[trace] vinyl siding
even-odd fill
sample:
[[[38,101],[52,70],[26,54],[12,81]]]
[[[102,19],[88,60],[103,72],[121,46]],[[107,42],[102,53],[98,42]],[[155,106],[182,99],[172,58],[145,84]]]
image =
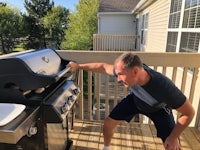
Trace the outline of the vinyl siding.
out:
[[[149,12],[149,17],[147,41],[145,52],[165,52],[166,50],[167,35],[168,23],[170,8],[170,1],[168,0],[158,0],[145,10],[143,11]]]

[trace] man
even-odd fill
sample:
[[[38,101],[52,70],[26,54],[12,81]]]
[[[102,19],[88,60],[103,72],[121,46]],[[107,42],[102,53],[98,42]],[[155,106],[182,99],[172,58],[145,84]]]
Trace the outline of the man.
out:
[[[157,130],[157,136],[161,138],[163,142],[164,146],[166,150],[182,150],[179,141],[179,137],[185,128],[189,125],[192,120],[195,113],[193,108],[189,101],[183,93],[174,85],[172,81],[160,73],[153,70],[146,65],[142,63],[139,57],[133,53],[124,53],[116,59],[114,65],[109,64],[105,63],[95,63],[77,64],[70,61],[69,65],[72,71],[79,69],[112,75],[116,76],[119,82],[123,83],[124,86],[131,89],[131,92],[117,104],[117,105],[111,112],[109,116],[105,119],[103,128],[104,140],[104,146],[103,150],[109,150],[111,139],[114,133],[114,129],[120,122],[124,120],[130,122],[133,116],[139,113],[145,115],[151,119],[154,123]],[[178,119],[176,124],[172,113],[172,109],[175,109],[182,114]]]

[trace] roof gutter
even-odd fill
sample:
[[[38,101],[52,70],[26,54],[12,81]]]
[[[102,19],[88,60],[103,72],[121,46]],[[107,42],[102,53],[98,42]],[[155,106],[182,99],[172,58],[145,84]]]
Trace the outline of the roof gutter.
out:
[[[111,15],[115,14],[114,15],[118,14],[122,14],[125,15],[123,14],[127,15],[128,14],[129,15],[130,14],[131,16],[132,12],[99,12],[98,11],[97,16],[106,14],[107,16],[108,14]]]
[[[146,8],[156,1],[158,0],[140,0],[138,4],[136,6],[132,11],[132,14],[138,14],[138,13]]]

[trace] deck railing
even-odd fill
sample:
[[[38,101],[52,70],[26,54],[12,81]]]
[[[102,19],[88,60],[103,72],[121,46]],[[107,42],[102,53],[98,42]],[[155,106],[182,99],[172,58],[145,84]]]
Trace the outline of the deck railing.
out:
[[[104,34],[94,34],[93,37],[93,50],[98,51],[138,51],[140,49],[140,45],[139,36],[135,35],[122,35]]]
[[[200,129],[200,101],[199,103],[200,95],[200,91],[199,93],[200,85],[199,73],[200,63],[200,54],[184,53],[154,53],[134,52],[141,57],[142,61],[156,70],[164,74],[172,80],[185,94],[189,99],[196,111],[196,114],[190,126],[194,126]],[[117,104],[121,97],[126,95],[125,94],[129,91],[117,83],[116,79],[111,76],[88,72],[79,71],[79,86],[81,89],[82,93],[79,98],[79,101],[77,109],[78,112],[76,117],[83,120],[91,120],[95,119],[99,120],[104,119],[108,115],[110,110]],[[58,52],[63,58],[75,60],[79,63],[96,62],[102,62],[113,63],[116,57],[123,53],[122,52],[106,51],[71,51],[59,50]],[[141,119],[141,116],[139,120],[145,123],[151,123],[145,117]],[[103,109],[101,103],[105,104],[105,109]],[[179,115],[174,112],[177,117]],[[96,104],[96,107],[93,105]]]

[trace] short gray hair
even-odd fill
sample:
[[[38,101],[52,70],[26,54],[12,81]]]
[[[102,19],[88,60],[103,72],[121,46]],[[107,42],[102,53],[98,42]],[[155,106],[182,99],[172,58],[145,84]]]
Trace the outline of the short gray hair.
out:
[[[136,66],[140,68],[144,67],[143,66],[142,62],[138,55],[134,54],[135,53],[127,52],[129,53],[124,53],[118,57],[115,61],[115,66],[119,61],[123,61],[124,65],[124,69],[130,69]]]

